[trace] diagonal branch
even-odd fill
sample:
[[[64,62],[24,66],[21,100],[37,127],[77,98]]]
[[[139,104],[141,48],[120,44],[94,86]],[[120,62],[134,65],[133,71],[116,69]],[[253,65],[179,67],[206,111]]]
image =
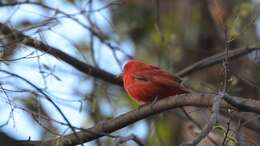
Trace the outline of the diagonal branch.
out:
[[[203,128],[201,133],[200,133],[198,137],[197,137],[189,144],[184,144],[181,146],[194,146],[198,145],[201,141],[203,139],[210,133],[214,126],[217,122],[218,116],[219,114],[220,104],[223,97],[223,95],[216,95],[214,98],[212,109],[213,112],[209,121],[207,125]]]
[[[196,62],[193,64],[187,67],[176,73],[177,76],[183,77],[188,75],[196,71],[198,71],[205,68],[218,64],[222,63],[225,58],[225,56],[226,52],[224,52],[208,57]],[[229,50],[228,54],[229,52],[228,58],[229,60],[236,59],[240,57],[248,54],[252,52],[260,49],[259,47],[254,47],[256,48],[243,48],[231,50]]]
[[[257,103],[254,105],[259,107],[259,108],[255,108],[253,105],[253,107],[249,105],[251,104],[248,104],[252,101],[255,101],[252,99],[247,99],[241,100],[237,97],[231,96],[226,93],[224,93],[224,100],[228,103],[236,108],[241,111],[251,112],[255,113],[259,113],[260,114],[260,104],[258,103]],[[255,100],[258,102],[259,102],[259,100]]]
[[[0,69],[0,72],[2,72],[6,74],[10,75],[19,79],[27,83],[28,84],[44,96],[55,108],[60,114],[66,122],[67,123],[69,128],[72,130],[73,134],[78,141],[82,141],[81,140],[78,135],[75,129],[65,115],[55,102],[43,91],[38,87],[32,83],[28,80],[16,74],[3,70]]]
[[[56,48],[44,43],[29,36],[27,36],[20,32],[16,30],[12,29],[6,25],[2,23],[0,23],[0,32],[6,36],[10,39],[15,40],[25,45],[32,47],[36,49],[47,53],[69,64],[78,70],[84,73],[111,83],[119,85],[122,85],[122,80],[116,76],[110,73],[98,68],[92,66],[81,61],[74,57],[73,57],[66,53]]]
[[[122,79],[110,73],[98,68],[92,66],[83,62],[56,48],[44,43],[29,36],[24,35],[23,33],[18,31],[19,30],[12,29],[8,26],[7,25],[0,22],[0,32],[7,37],[8,37],[14,40],[18,40],[21,43],[28,46],[32,47],[36,49],[47,53],[57,58],[58,58],[74,67],[76,69],[84,73],[103,80],[117,85],[122,86]],[[221,63],[224,60],[225,56],[225,52],[223,52],[201,60],[185,68],[177,73],[175,74],[178,76],[182,77],[186,76],[195,71],[217,64]],[[260,50],[260,48],[255,47],[257,48],[245,48],[237,49],[229,51],[229,55],[228,58],[231,59],[235,59],[241,56],[248,54],[253,51],[258,50]]]
[[[190,116],[188,112],[187,113],[183,107],[179,108],[182,110],[184,114],[188,119],[189,120],[201,130],[203,130],[203,127]],[[213,144],[216,146],[218,146],[218,144],[211,136],[207,135],[207,137],[212,143]]]
[[[213,103],[213,98],[218,95],[214,94],[206,94],[190,93],[192,94],[180,95],[163,99],[156,102],[157,103],[147,105],[116,117],[115,118],[98,123],[91,128],[87,129],[87,132],[78,132],[79,137],[84,142],[88,142],[103,136],[105,136],[97,133],[110,133],[125,127],[136,122],[137,121],[164,111],[184,106],[210,107]],[[79,142],[72,134],[68,134],[61,138],[52,139],[43,143],[43,146],[54,145],[58,142],[62,143],[63,146],[70,146],[79,144]],[[247,100],[246,103],[244,98],[236,97],[236,99],[253,108],[260,110],[260,101],[252,100]],[[222,100],[220,103],[220,108],[233,108]],[[241,111],[249,111],[245,109]],[[256,113],[260,114],[260,112]]]

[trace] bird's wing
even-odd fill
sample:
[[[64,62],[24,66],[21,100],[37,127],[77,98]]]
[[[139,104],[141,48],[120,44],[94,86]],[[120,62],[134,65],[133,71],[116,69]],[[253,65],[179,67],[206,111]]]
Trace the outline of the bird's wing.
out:
[[[180,86],[178,82],[177,81],[176,77],[175,77],[167,72],[159,69],[157,66],[156,68],[144,70],[136,72],[133,74],[133,78],[139,81],[145,82],[149,82],[165,86],[166,87],[175,87]]]

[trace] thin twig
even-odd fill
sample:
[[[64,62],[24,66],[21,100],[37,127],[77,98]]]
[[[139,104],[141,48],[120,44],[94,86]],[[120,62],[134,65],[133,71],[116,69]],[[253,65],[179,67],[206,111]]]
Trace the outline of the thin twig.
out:
[[[7,37],[8,37],[12,36],[12,40],[16,40],[18,39],[17,43],[21,43],[28,46],[32,47],[36,49],[47,53],[51,55],[60,59],[69,64],[78,70],[97,78],[107,81],[114,84],[122,86],[122,79],[110,73],[98,68],[92,66],[81,61],[76,58],[71,56],[56,48],[34,39],[28,36],[27,36],[16,30],[12,29],[6,25],[2,23],[0,23],[0,31]],[[222,62],[223,61],[225,52],[223,52],[201,60],[186,68],[178,72],[176,75],[182,77],[186,76],[195,71],[201,70],[202,69]],[[235,59],[241,56],[248,54],[253,51],[258,50],[260,50],[260,48],[255,47],[257,48],[245,48],[237,49],[229,51],[229,55],[228,58],[231,59]],[[107,44],[111,47],[112,47],[111,43]]]
[[[122,137],[119,137],[115,138],[116,144],[116,146],[119,146],[121,144],[126,143],[126,142],[131,140],[135,142],[138,146],[145,146],[145,145],[142,140],[137,137],[136,135],[132,134],[131,135],[124,137],[120,136]]]
[[[181,109],[187,118],[201,130],[204,128],[188,114],[190,113],[186,112],[186,109],[185,111],[184,107],[179,108]],[[218,143],[209,135],[207,135],[207,138],[216,146],[218,146]]]
[[[241,81],[246,84],[252,87],[258,91],[259,93],[260,91],[260,87],[256,85],[258,84],[254,81],[249,79],[244,75],[243,75],[231,70],[230,72]]]
[[[63,118],[67,123],[69,127],[72,131],[77,140],[81,141],[76,131],[73,126],[72,126],[70,122],[58,106],[48,95],[35,85],[28,80],[18,75],[4,70],[0,70],[0,72],[2,72],[17,78],[22,80],[27,83],[43,95],[57,110]]]
[[[113,52],[116,50],[121,52],[129,58],[133,58],[132,57],[128,55],[121,49],[112,45],[110,44],[112,43],[107,42],[106,38],[107,35],[102,32],[95,24],[95,27],[92,23],[92,26],[89,26],[85,24],[77,18],[72,16],[76,15],[78,14],[69,14],[59,9],[46,5],[42,3],[30,1],[26,1],[22,2],[18,2],[8,3],[0,5],[0,7],[13,6],[29,4],[39,6],[43,8],[48,9],[57,13],[64,15],[65,17],[70,19],[74,21],[80,25],[84,28],[86,29],[92,34],[96,37],[103,43],[109,47]],[[111,6],[115,5],[119,5],[121,3],[117,1],[112,1],[106,5],[105,6],[95,10],[85,11],[84,10],[79,13],[80,14],[88,12],[98,12]],[[116,60],[117,62],[118,60],[117,56],[114,56]],[[121,63],[119,62],[118,62],[119,64]]]
[[[223,92],[226,93],[227,91],[228,77],[229,70],[228,66],[229,62],[228,64],[229,50],[229,43],[227,39],[228,39],[227,33],[225,30],[225,57],[223,61],[224,75],[224,79]]]
[[[112,83],[123,86],[122,85],[122,80],[115,75],[114,75],[99,68],[95,67],[92,66],[81,61],[76,58],[71,56],[64,52],[56,48],[46,44],[38,40],[34,39],[31,37],[27,36],[20,32],[12,29],[6,25],[2,23],[0,23],[0,30],[3,34],[8,36],[12,38],[9,39],[15,40],[19,40],[19,42],[25,45],[32,47],[36,49],[47,53],[55,57],[60,59],[74,67],[78,70],[90,75],[94,76],[94,77],[102,79],[111,83]]]
[[[189,66],[176,73],[177,76],[183,77],[188,75],[194,72],[198,71],[207,67],[209,67],[217,64],[222,63],[225,58],[225,54],[227,53],[223,52],[212,56],[208,57],[196,62]],[[228,59],[231,60],[236,59],[240,57],[248,54],[254,51],[259,50],[260,50],[260,48],[256,47],[254,48],[243,48],[231,50],[229,52]]]
[[[256,115],[252,116],[246,115],[249,113],[244,113],[240,114],[242,113],[236,111],[232,111],[232,118],[233,122],[234,122],[238,123],[237,122],[241,123],[238,125],[241,127],[245,127],[257,133],[260,133],[260,126],[258,122],[257,121],[257,120],[260,116],[260,115],[254,114]],[[221,109],[221,115],[225,115],[223,116],[228,117],[230,116],[230,113],[224,109]]]
[[[229,65],[228,67],[229,63],[228,61],[229,51],[229,44],[227,31],[226,28],[224,33],[225,43],[225,57],[223,61],[224,74],[224,78],[223,93],[227,93],[228,83],[229,69]],[[229,121],[227,123],[228,127],[223,140],[222,145],[223,146],[225,145],[226,139],[227,139],[230,128],[230,123],[231,117],[229,117]]]
[[[224,138],[222,142],[221,146],[225,146],[225,144],[226,144],[229,133],[229,132],[231,129],[230,130],[231,121],[231,117],[230,117],[227,123],[227,129],[225,133],[224,134]]]
[[[238,110],[243,111],[256,113],[260,113],[260,109],[258,108],[253,108],[249,105],[245,103],[249,102],[254,100],[252,99],[246,99],[242,101],[242,100],[237,99],[237,97],[231,96],[226,93],[224,95],[224,100],[231,105],[237,108]],[[260,105],[259,103],[258,107]]]
[[[213,128],[213,127],[217,122],[217,121],[219,114],[219,109],[221,104],[221,100],[223,97],[223,95],[216,95],[214,98],[212,109],[213,112],[210,119],[208,123],[202,130],[198,137],[194,139],[191,143],[187,144],[182,144],[182,146],[195,146],[200,143],[202,139],[203,139],[210,133]]]

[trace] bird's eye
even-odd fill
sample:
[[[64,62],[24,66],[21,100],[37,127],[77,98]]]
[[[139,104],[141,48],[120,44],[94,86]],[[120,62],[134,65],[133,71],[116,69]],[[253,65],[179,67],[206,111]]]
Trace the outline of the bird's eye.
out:
[[[145,82],[150,81],[148,79],[143,76],[136,75],[135,74],[134,79],[143,81],[147,81]]]

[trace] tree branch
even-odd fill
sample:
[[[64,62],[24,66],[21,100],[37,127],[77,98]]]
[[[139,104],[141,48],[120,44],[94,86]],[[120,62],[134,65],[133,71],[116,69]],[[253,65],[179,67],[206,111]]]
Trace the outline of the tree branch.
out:
[[[250,99],[244,99],[242,100],[237,97],[231,96],[226,93],[224,93],[224,100],[230,104],[231,105],[237,108],[238,110],[243,111],[249,112],[258,113],[260,114],[260,105],[259,103],[256,103],[253,107],[248,103],[251,103],[251,101],[255,101],[256,100]],[[255,108],[255,106],[258,106],[259,108]],[[256,101],[259,102],[257,99]],[[254,104],[253,102],[252,104]]]
[[[9,27],[7,25],[0,22],[0,32],[7,37],[8,37],[13,40],[18,40],[20,44],[21,43],[28,46],[32,47],[36,49],[47,53],[55,57],[60,59],[65,62],[69,64],[78,70],[84,73],[103,80],[117,85],[122,86],[122,79],[110,73],[98,68],[92,66],[81,61],[58,49],[33,38],[29,36],[24,35],[23,33]],[[217,64],[221,63],[224,60],[225,56],[225,52],[223,52],[201,60],[185,68],[177,73],[175,74],[178,76],[182,77],[186,76],[195,71]],[[240,48],[242,49],[237,49],[229,51],[229,55],[228,58],[231,59],[235,59],[241,56],[248,54],[253,51],[258,50],[260,50],[260,48]]]
[[[138,146],[145,146],[145,145],[142,140],[137,137],[136,135],[132,134],[131,135],[124,137],[118,137],[115,139],[116,143],[116,146],[119,146],[121,144],[126,143],[126,142],[131,140],[135,142]]]
[[[10,146],[19,146],[17,145],[22,146],[35,146],[34,144],[26,143],[20,141],[13,138],[9,136],[3,132],[0,131],[0,141],[1,141],[0,145],[3,146],[7,145]]]
[[[198,128],[201,130],[204,128],[190,116],[183,107],[179,108],[181,109],[186,117],[186,119],[187,117],[189,121],[190,120],[196,127],[197,125],[197,129]],[[218,144],[211,136],[207,135],[207,137],[212,143],[213,144],[216,146],[218,146]]]
[[[196,71],[212,66],[217,64],[222,63],[225,58],[225,56],[226,52],[224,50],[224,52],[211,56],[196,62],[193,64],[187,67],[176,73],[177,76],[183,77],[188,75]],[[260,50],[260,48],[256,47],[257,48],[242,48],[238,49],[230,50],[229,51],[228,59],[230,60],[235,59],[242,56],[246,55],[254,51],[259,50]]]
[[[184,144],[181,146],[194,146],[198,145],[201,141],[203,139],[210,133],[213,128],[213,127],[217,122],[217,121],[219,114],[220,104],[223,97],[223,95],[216,95],[214,98],[212,109],[213,112],[208,123],[202,130],[200,134],[189,144]]]
[[[241,126],[245,127],[257,133],[260,133],[260,125],[258,121],[256,120],[258,119],[260,115],[254,114],[253,115],[248,113],[241,113],[236,111],[232,111],[231,117],[234,122],[238,124],[241,124]],[[225,116],[226,117],[230,116],[230,113],[227,111],[223,109],[220,110],[221,115]]]
[[[51,103],[60,114],[66,122],[67,123],[69,128],[72,130],[73,134],[78,141],[82,141],[81,140],[78,135],[75,129],[65,115],[55,102],[43,91],[38,87],[32,83],[28,80],[16,74],[3,70],[0,69],[0,72],[2,72],[17,78],[27,83],[28,84],[44,96],[46,99],[47,100]],[[81,142],[80,144],[82,144]]]
[[[0,32],[1,32],[10,39],[18,41],[18,42],[36,49],[47,53],[69,64],[78,70],[84,73],[111,83],[116,84],[122,86],[122,80],[116,76],[110,73],[98,68],[92,66],[81,61],[74,57],[73,57],[66,53],[58,49],[33,38],[29,36],[27,36],[20,32],[16,30],[12,29],[6,25],[2,23],[0,23]]]
[[[121,115],[112,119],[101,122],[90,128],[85,131],[78,132],[78,135],[84,143],[106,135],[101,133],[110,133],[125,127],[136,122],[137,121],[164,111],[184,106],[210,107],[213,103],[213,98],[217,94],[206,94],[192,93],[190,94],[180,95],[163,99],[156,102],[157,103],[147,105],[129,112]],[[47,146],[54,145],[58,143],[63,146],[70,146],[80,144],[80,142],[75,138],[74,134],[69,134],[62,137],[43,142],[43,146]],[[238,100],[251,108],[255,109],[255,111],[260,111],[260,101],[252,100],[247,100],[243,98],[237,97],[237,101]],[[225,102],[221,100],[220,108],[233,108]],[[243,111],[248,111],[248,109],[243,108],[242,112]],[[260,112],[256,113],[260,114]]]

